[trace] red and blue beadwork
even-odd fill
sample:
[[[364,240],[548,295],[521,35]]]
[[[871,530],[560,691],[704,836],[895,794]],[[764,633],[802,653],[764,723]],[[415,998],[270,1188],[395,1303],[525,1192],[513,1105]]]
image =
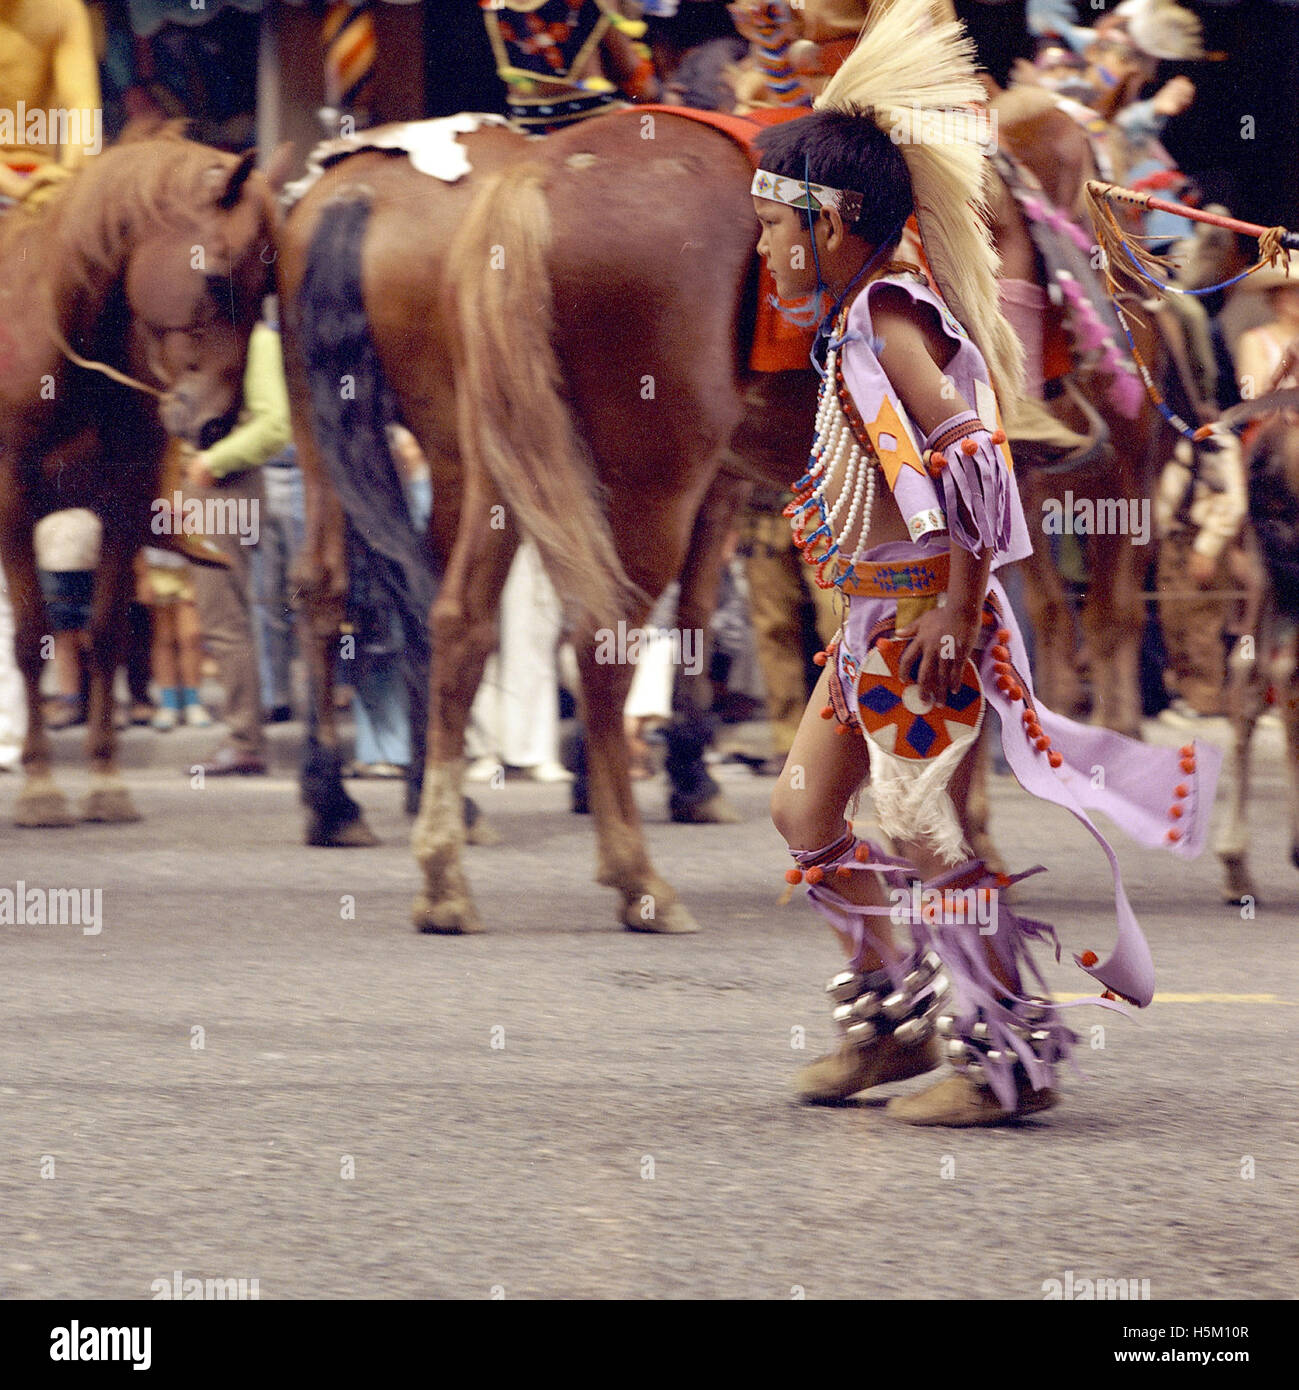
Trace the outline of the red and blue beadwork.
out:
[[[902,758],[918,760],[934,759],[954,744],[970,743],[980,727],[984,698],[978,672],[972,660],[965,660],[960,687],[949,695],[945,704],[936,704],[922,696],[919,685],[900,674],[900,661],[909,641],[881,637],[872,647],[857,675],[855,694],[857,711],[864,735],[887,752]]]

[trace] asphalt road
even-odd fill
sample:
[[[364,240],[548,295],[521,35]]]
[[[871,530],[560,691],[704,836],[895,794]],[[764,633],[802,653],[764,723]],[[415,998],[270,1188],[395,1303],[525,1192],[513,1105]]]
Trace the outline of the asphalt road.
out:
[[[882,1096],[837,1110],[802,1109],[789,1099],[792,1073],[832,1036],[821,986],[839,960],[830,934],[801,902],[777,906],[788,861],[764,811],[771,784],[735,766],[720,772],[746,823],[697,829],[666,824],[661,781],[639,787],[653,854],[705,927],[697,937],[643,937],[616,929],[613,894],[593,884],[589,825],[566,812],[566,788],[511,782],[478,795],[508,844],[469,851],[468,865],[489,933],[472,939],[418,936],[407,923],[415,876],[395,785],[353,784],[384,844],[373,851],[302,847],[289,728],[277,730],[277,777],[191,786],[179,771],[212,737],[131,731],[125,749],[143,823],[33,832],[8,825],[17,778],[0,778],[0,883],[102,889],[102,932],[86,936],[75,926],[0,926],[0,1296],[149,1298],[158,1279],[256,1279],[260,1298],[576,1297],[1042,1299],[1048,1280],[1140,1279],[1157,1298],[1294,1297],[1298,1249],[1295,1030],[1299,1020],[1299,876],[1286,860],[1279,734],[1261,739],[1254,864],[1265,901],[1252,922],[1218,903],[1217,866],[1121,847],[1129,892],[1155,951],[1161,997],[1130,1022],[1095,1010],[1079,1020],[1085,1080],[1067,1080],[1060,1108],[1014,1129],[983,1131],[915,1130],[885,1119]],[[1067,951],[1050,976],[1064,993],[1088,988],[1067,950],[1109,946],[1112,930],[1104,861],[1083,829],[997,779],[994,829],[1013,864],[1047,863],[1022,906],[1059,926]],[[83,787],[75,735],[59,735],[65,787]]]

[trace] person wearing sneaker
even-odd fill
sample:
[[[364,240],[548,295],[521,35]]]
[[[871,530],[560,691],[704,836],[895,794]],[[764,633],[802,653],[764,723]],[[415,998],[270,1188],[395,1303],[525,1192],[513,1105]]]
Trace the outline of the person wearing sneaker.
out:
[[[181,555],[147,546],[136,565],[140,578],[136,589],[142,602],[150,607],[152,614],[152,673],[159,692],[158,706],[149,723],[157,731],[170,731],[182,723],[192,727],[209,727],[213,721],[200,702],[199,687],[202,657],[199,617],[187,563]]]
[[[261,513],[264,501],[263,466],[285,448],[291,438],[287,393],[275,306],[269,302],[250,337],[244,380],[244,404],[238,425],[229,433],[188,460],[186,477],[190,494],[204,504],[204,515],[217,517],[223,523],[208,538],[228,561],[225,568],[196,567],[191,575],[205,646],[218,663],[224,696],[222,718],[229,736],[201,766],[207,776],[266,775],[267,767],[253,601],[252,551],[259,539]]]
[[[899,137],[982,97],[959,22],[931,23],[929,0],[901,0],[876,15],[810,115],[763,131],[752,192],[765,256],[780,298],[821,324],[814,356],[823,378],[809,466],[788,509],[796,542],[822,585],[838,588],[847,610],[772,797],[772,818],[797,864],[785,877],[800,884],[841,941],[848,965],[829,985],[841,1047],[801,1072],[798,1089],[806,1102],[838,1102],[865,1088],[922,1075],[948,1060],[952,1072],[919,1093],[889,1102],[888,1117],[915,1125],[988,1126],[1050,1108],[1074,1038],[1030,954],[1035,941],[1060,949],[1054,928],[1011,911],[1001,891],[1042,868],[999,876],[969,852],[960,820],[988,706],[999,716],[1003,754],[1019,783],[1036,797],[1071,811],[1094,836],[1111,866],[1119,940],[1106,960],[1089,950],[1073,958],[1105,991],[1087,1002],[1120,1009],[1116,995],[1142,1007],[1153,998],[1152,957],[1125,894],[1115,855],[1086,813],[1099,807],[1140,843],[1190,857],[1203,849],[1221,754],[1211,746],[1155,747],[1063,719],[1035,701],[1025,645],[996,570],[1030,555],[1031,543],[999,413],[1017,399],[1022,350],[998,308],[995,255],[979,207],[985,170],[976,123],[945,121],[941,143]],[[858,838],[846,816],[867,780],[889,848]]]

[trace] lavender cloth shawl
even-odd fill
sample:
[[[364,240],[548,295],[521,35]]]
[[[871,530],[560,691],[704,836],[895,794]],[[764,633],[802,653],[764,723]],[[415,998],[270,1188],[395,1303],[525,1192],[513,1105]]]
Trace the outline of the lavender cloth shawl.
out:
[[[987,628],[980,635],[987,643],[976,659],[986,699],[1000,717],[1002,751],[1016,779],[1030,794],[1068,810],[1089,830],[1109,862],[1113,879],[1118,929],[1115,947],[1109,957],[1087,967],[1075,953],[1077,963],[1105,987],[1144,1007],[1154,995],[1154,970],[1149,948],[1126,895],[1116,854],[1087,812],[1101,810],[1130,837],[1146,847],[1164,849],[1186,859],[1200,855],[1206,844],[1222,753],[1212,744],[1194,740],[1194,772],[1184,772],[1179,748],[1149,745],[1100,727],[1082,725],[1049,711],[1033,694],[1027,651],[1003,587],[995,578],[989,583],[1010,638],[1006,643],[1016,678],[1028,699],[1015,703],[998,691]],[[895,599],[853,598],[837,656],[838,672],[848,708],[855,708],[856,693],[845,660],[859,664],[866,654],[866,636],[876,623],[897,613]],[[1047,753],[1036,749],[1021,719],[1027,706],[1036,711],[1041,728],[1063,760],[1060,768],[1051,768]],[[869,560],[909,561],[934,550],[906,543],[893,543],[868,551]],[[1169,817],[1174,802],[1183,809],[1179,819]],[[1174,795],[1179,784],[1188,788],[1185,798]],[[1178,832],[1178,840],[1168,840],[1169,830]]]

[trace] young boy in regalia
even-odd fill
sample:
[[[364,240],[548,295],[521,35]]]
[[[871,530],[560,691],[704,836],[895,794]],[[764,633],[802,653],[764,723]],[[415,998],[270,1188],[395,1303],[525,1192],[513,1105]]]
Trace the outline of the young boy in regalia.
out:
[[[823,380],[810,464],[788,509],[803,556],[844,596],[846,613],[772,799],[772,817],[798,865],[786,878],[806,885],[812,905],[832,923],[849,959],[829,985],[842,1046],[803,1070],[798,1086],[805,1101],[832,1103],[875,1085],[922,1075],[947,1060],[954,1070],[924,1091],[889,1102],[888,1115],[911,1124],[990,1125],[1055,1105],[1058,1070],[1075,1040],[1027,949],[1034,939],[1059,945],[1053,927],[1018,916],[999,894],[1039,868],[997,876],[968,850],[961,822],[979,729],[995,710],[1007,763],[1028,792],[1072,811],[1097,839],[1112,868],[1119,936],[1108,959],[1086,950],[1073,959],[1100,983],[1105,1007],[1146,1006],[1153,996],[1153,960],[1124,892],[1114,854],[1086,812],[1100,808],[1140,843],[1193,857],[1204,845],[1220,756],[1212,747],[1155,748],[1056,716],[1034,699],[1026,650],[996,570],[1030,555],[1031,543],[1000,418],[1019,390],[1022,351],[997,307],[996,256],[981,211],[986,163],[972,106],[983,97],[960,24],[933,22],[928,0],[899,0],[875,18],[810,115],[764,131],[752,190],[765,256],[781,300],[803,300],[822,321]],[[890,850],[856,837],[844,814],[867,777]]]

